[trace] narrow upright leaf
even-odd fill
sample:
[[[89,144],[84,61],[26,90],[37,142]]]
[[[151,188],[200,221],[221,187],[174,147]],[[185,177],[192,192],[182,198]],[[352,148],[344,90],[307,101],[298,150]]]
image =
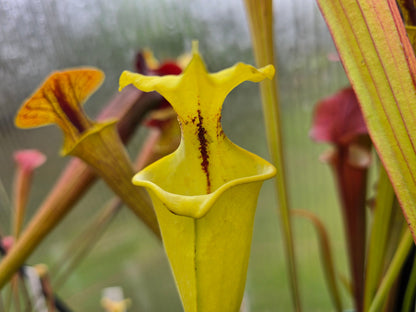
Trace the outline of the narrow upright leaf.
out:
[[[265,80],[260,83],[260,89],[263,111],[263,116],[268,147],[271,160],[277,170],[277,175],[279,178],[275,180],[275,192],[277,196],[278,208],[279,213],[286,260],[288,267],[288,278],[289,278],[294,311],[302,311],[300,292],[297,274],[296,259],[292,227],[290,220],[290,202],[288,192],[285,168],[285,160],[283,151],[282,128],[280,120],[280,105],[277,84],[278,79],[277,74],[270,80]],[[276,68],[273,28],[273,0],[244,0],[247,17],[251,35],[253,50],[257,66],[264,66],[268,64],[273,64]]]

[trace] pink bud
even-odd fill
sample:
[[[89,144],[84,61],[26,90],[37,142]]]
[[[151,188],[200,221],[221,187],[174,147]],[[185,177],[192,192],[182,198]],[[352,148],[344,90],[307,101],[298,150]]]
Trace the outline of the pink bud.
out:
[[[20,150],[14,153],[14,159],[16,163],[17,163],[19,167],[26,171],[32,171],[43,164],[46,160],[46,156],[42,153],[37,150],[33,149],[28,149],[26,150]]]
[[[13,246],[14,242],[14,238],[11,236],[5,236],[1,241],[1,243],[6,252],[7,253]]]

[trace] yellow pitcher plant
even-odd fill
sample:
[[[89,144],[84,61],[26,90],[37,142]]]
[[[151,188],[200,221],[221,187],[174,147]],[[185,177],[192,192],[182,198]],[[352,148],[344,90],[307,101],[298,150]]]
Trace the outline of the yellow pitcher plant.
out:
[[[265,160],[233,144],[224,134],[221,124],[221,110],[224,99],[231,90],[244,81],[258,82],[274,76],[274,67],[269,65],[259,69],[241,63],[216,73],[207,73],[204,63],[198,52],[198,45],[194,41],[192,59],[183,73],[178,76],[145,76],[125,71],[120,78],[120,89],[131,84],[144,91],[157,91],[169,101],[176,112],[181,126],[182,138],[179,148],[173,153],[147,167],[134,176],[133,183],[147,189],[153,202],[160,227],[163,241],[175,278],[184,308],[186,312],[199,311],[238,311],[242,300],[246,276],[257,197],[263,181],[275,175],[275,168]]]
[[[48,76],[38,89],[24,102],[17,115],[15,121],[16,126],[23,128],[31,128],[54,124],[58,125],[64,133],[64,145],[61,151],[62,155],[69,155],[77,157],[93,168],[96,174],[101,177],[121,200],[160,238],[160,233],[155,213],[152,207],[150,199],[145,190],[132,185],[131,179],[135,171],[118,133],[116,125],[117,119],[113,118],[105,121],[95,121],[90,119],[83,110],[83,105],[89,97],[101,84],[104,78],[104,73],[97,68],[83,67],[54,72]],[[65,216],[79,197],[91,183],[91,175],[85,166],[73,162],[65,171],[54,188],[24,230],[16,243],[0,263],[0,290],[26,260],[38,245]],[[125,137],[130,130],[124,127],[123,132]],[[121,106],[126,110],[126,104]]]
[[[75,156],[81,159],[91,166],[105,181],[112,189],[132,210],[140,218],[157,234],[159,232],[155,216],[149,200],[142,190],[134,191],[129,181],[133,173],[133,167],[117,132],[116,125],[117,120],[112,120],[96,122],[88,118],[83,109],[83,104],[94,92],[100,86],[104,79],[104,73],[96,68],[76,68],[52,73],[44,82],[21,107],[15,119],[16,126],[23,128],[32,128],[52,124],[58,125],[64,133],[64,143],[61,154]]]

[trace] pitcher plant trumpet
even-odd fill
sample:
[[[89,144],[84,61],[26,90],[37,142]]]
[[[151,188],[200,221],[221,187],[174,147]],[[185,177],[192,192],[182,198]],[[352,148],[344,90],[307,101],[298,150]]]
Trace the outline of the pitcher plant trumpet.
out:
[[[263,181],[274,176],[276,171],[273,166],[261,158],[233,144],[225,135],[221,125],[221,110],[224,99],[231,90],[244,81],[258,82],[274,76],[274,68],[270,65],[259,69],[240,63],[232,67],[213,74],[207,73],[204,63],[198,52],[197,42],[193,42],[193,57],[183,73],[177,76],[146,76],[125,71],[120,78],[120,90],[131,83],[142,91],[157,91],[168,100],[178,115],[182,138],[179,148],[173,153],[152,164],[134,176],[133,183],[147,189],[153,202],[161,231],[163,241],[183,304],[185,311],[238,311],[243,297],[257,197]]]

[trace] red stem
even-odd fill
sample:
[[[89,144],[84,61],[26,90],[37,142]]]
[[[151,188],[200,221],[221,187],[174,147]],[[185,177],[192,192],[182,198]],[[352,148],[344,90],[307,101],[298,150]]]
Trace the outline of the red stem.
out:
[[[338,147],[338,154],[336,159],[332,165],[336,176],[339,194],[342,206],[349,258],[350,268],[352,276],[354,300],[357,312],[363,312],[364,281],[365,249],[366,245],[366,198],[367,168],[358,168],[350,165],[348,161],[348,152],[347,147]]]

